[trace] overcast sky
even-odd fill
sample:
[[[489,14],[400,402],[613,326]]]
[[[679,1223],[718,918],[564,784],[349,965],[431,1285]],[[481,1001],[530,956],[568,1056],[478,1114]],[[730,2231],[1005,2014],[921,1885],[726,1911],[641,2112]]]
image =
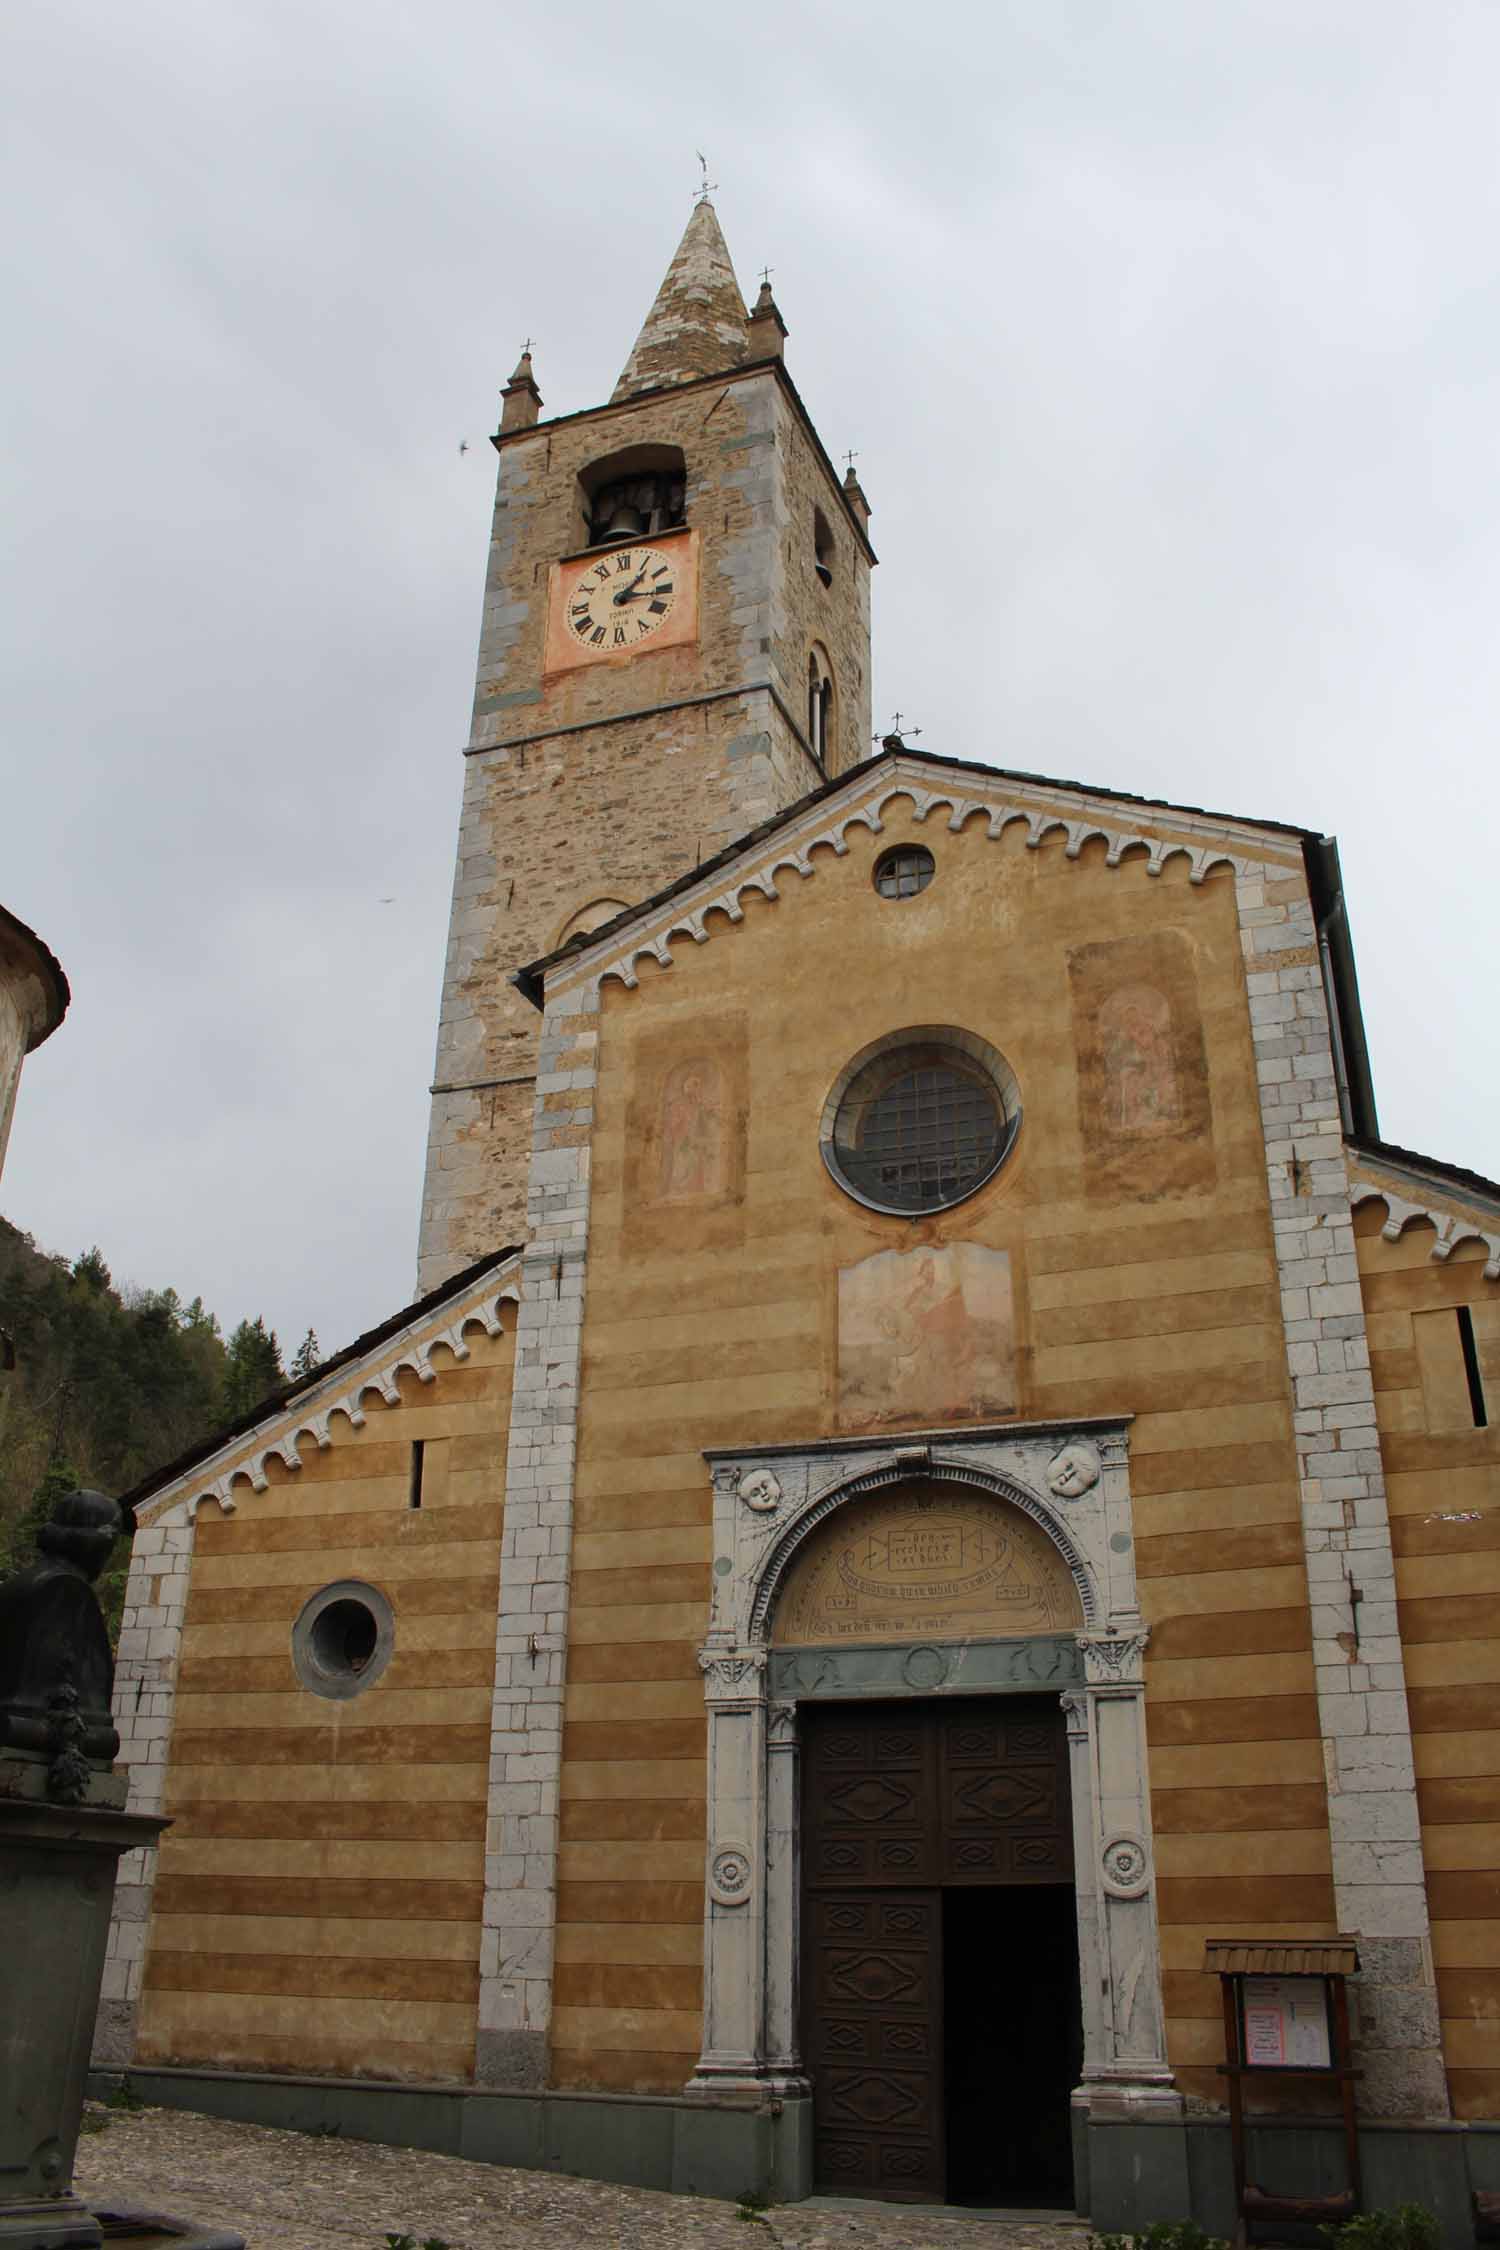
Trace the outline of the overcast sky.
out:
[[[54,1250],[100,1245],[119,1279],[201,1293],[225,1322],[262,1311],[290,1349],[310,1322],[329,1351],[410,1297],[439,983],[492,494],[497,392],[529,333],[548,415],[606,398],[690,212],[701,146],[743,287],[772,265],[793,374],[833,455],[851,446],[874,509],[876,710],[914,715],[924,748],[1327,829],[1339,834],[1385,1137],[1500,1175],[1494,997],[1500,652],[1499,10],[1491,0],[1030,0],[590,7],[371,0],[9,0],[0,39],[8,460],[0,899],[53,945],[75,991],[67,1025],[26,1067],[0,1208]]]

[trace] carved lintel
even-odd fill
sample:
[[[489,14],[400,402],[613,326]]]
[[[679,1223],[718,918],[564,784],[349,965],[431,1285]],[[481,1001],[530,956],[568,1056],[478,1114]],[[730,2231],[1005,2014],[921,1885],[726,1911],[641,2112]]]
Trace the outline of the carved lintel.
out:
[[[1149,1628],[1141,1627],[1130,1631],[1098,1635],[1081,1633],[1077,1638],[1084,1662],[1085,1680],[1088,1685],[1140,1685],[1142,1678],[1144,1653],[1149,1639]]]

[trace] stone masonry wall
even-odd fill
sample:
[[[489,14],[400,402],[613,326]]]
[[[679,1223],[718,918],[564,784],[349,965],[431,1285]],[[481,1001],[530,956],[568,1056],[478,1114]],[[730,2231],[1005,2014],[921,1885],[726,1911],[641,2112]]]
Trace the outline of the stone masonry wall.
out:
[[[1337,1090],[1312,907],[1301,879],[1252,869],[1237,886],[1300,1473],[1302,1522],[1338,1925],[1360,1940],[1359,2051],[1362,2110],[1375,2116],[1440,2117],[1448,2115],[1404,1663],[1397,1622],[1395,1568]]]
[[[788,399],[781,398],[777,434],[782,470],[783,518],[780,528],[779,600],[776,607],[772,656],[780,693],[806,725],[808,653],[816,642],[829,658],[836,688],[829,773],[841,772],[872,754],[870,662],[870,565],[831,487],[829,477]],[[820,509],[832,535],[832,583],[825,588],[815,571],[814,510]]]
[[[834,485],[773,372],[762,368],[540,429],[503,445],[443,989],[417,1280],[424,1292],[483,1252],[522,1237],[538,1017],[509,983],[511,971],[551,949],[576,910],[601,896],[630,902],[653,893],[818,784],[823,775],[804,742],[807,655],[815,632],[832,659],[839,688],[840,762],[859,754],[868,731],[868,570]],[[687,520],[700,535],[699,642],[547,676],[543,668],[549,568],[583,538],[578,476],[626,444],[678,444],[688,464]],[[839,545],[833,586],[823,590],[812,568],[812,495],[819,497]]]

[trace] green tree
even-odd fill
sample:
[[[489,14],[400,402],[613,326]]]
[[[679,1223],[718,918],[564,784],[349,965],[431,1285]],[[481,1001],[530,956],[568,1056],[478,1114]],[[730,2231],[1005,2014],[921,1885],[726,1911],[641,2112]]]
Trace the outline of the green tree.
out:
[[[307,1380],[314,1374],[321,1363],[321,1351],[315,1332],[310,1326],[294,1357],[289,1372],[290,1381],[297,1382]]]
[[[225,1420],[237,1420],[251,1411],[262,1399],[285,1384],[286,1377],[275,1332],[268,1330],[261,1315],[251,1320],[242,1320],[230,1336],[223,1375],[222,1410]]]
[[[0,1366],[0,1577],[33,1560],[35,1531],[61,1493],[84,1485],[118,1496],[255,1404],[284,1381],[275,1339],[258,1319],[237,1328],[236,1390],[227,1400],[231,1360],[216,1321],[197,1295],[186,1303],[176,1288],[144,1289],[118,1286],[97,1246],[72,1259],[47,1254],[29,1237],[0,1219],[0,1324],[14,1351],[14,1367]],[[130,1544],[123,1539],[99,1586],[108,1614],[118,1614]]]

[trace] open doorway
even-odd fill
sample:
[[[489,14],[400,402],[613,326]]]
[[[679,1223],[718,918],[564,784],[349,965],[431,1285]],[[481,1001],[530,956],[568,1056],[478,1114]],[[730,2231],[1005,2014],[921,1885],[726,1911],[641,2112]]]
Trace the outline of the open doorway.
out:
[[[948,2201],[987,2207],[1073,2209],[1074,2196],[1069,2097],[1078,2082],[1082,2052],[1075,1895],[1071,1884],[949,1887],[942,1893],[944,2062]]]

